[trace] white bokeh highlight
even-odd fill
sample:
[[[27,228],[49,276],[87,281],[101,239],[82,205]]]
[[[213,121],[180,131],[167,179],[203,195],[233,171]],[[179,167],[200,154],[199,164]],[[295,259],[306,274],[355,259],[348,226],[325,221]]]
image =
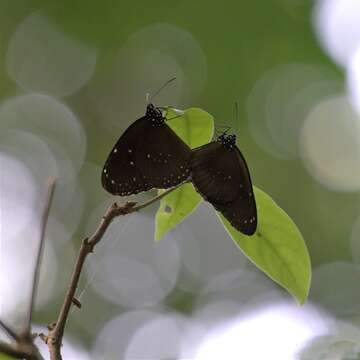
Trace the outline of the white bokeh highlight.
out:
[[[328,96],[338,92],[342,85],[332,70],[325,66],[299,63],[291,63],[272,68],[264,73],[255,83],[250,93],[246,103],[249,128],[251,134],[257,145],[270,154],[279,158],[290,158],[297,157],[299,152],[298,141],[300,130],[309,110],[320,101]]]
[[[128,307],[135,307],[150,306],[160,303],[170,292],[176,284],[180,265],[178,244],[169,236],[161,242],[155,243],[153,239],[154,227],[153,214],[149,215],[143,212],[134,214],[130,217],[119,217],[111,224],[97,248],[95,255],[89,261],[86,267],[86,272],[89,286],[102,297],[116,304]],[[90,219],[89,224],[98,222],[105,210],[107,204],[101,204]]]
[[[273,359],[285,360],[294,359],[301,346],[314,337],[327,331],[326,322],[315,309],[308,305],[301,308],[293,304],[277,304],[252,313],[248,313],[244,316],[235,318],[214,328],[210,329],[205,339],[199,346],[196,355],[194,359],[198,360],[227,359],[250,359],[254,360]]]
[[[205,328],[200,324],[188,318],[175,314],[168,314],[164,315],[160,315],[139,327],[130,340],[123,358],[127,360],[140,359],[166,359],[170,358],[193,359],[197,343],[202,339],[205,333]]]
[[[300,350],[296,359],[303,360],[321,360],[326,359],[337,360],[341,360],[345,359],[350,360],[357,359],[359,354],[360,336],[360,332],[358,327],[347,322],[333,319],[330,323],[329,333],[325,335],[321,335],[313,339]]]
[[[313,24],[320,43],[335,61],[340,65],[346,67],[360,46],[360,24],[359,20],[360,4],[359,0],[317,0],[314,10]]]
[[[55,24],[40,11],[36,11],[26,18],[19,25],[10,40],[6,56],[6,65],[7,71],[11,78],[24,90],[43,93],[59,97],[70,95],[77,91],[90,79],[94,72],[97,58],[97,49],[82,43],[78,40],[67,35],[62,29]]]
[[[223,226],[216,215],[212,206],[206,203],[202,203],[183,223],[179,224],[172,233],[179,247],[181,255],[181,260],[187,274],[179,279],[178,286],[184,290],[198,292],[199,286],[203,286],[212,279],[227,271],[237,270],[246,266],[248,261],[224,230]]]
[[[103,72],[94,78],[87,92],[91,105],[98,116],[105,121],[99,124],[111,129],[116,129],[116,132],[123,130],[138,118],[144,115],[146,104],[146,94],[151,94],[158,90],[163,83],[176,75],[176,81],[168,85],[165,91],[162,91],[153,101],[160,106],[165,106],[169,104],[177,104],[180,102],[184,78],[183,70],[180,65],[171,54],[165,54],[156,49],[152,49],[136,48],[124,46],[118,53],[115,58],[109,62]]]
[[[201,313],[203,304],[211,302],[233,301],[237,303],[237,311],[242,310],[244,305],[256,306],[260,303],[262,307],[265,300],[267,302],[276,300],[278,301],[285,297],[284,293],[265,275],[259,270],[254,267],[253,264],[249,264],[249,268],[240,269],[240,270],[224,272],[210,280],[204,287],[199,295],[197,307]],[[212,317],[208,314],[204,317],[210,318]],[[236,315],[229,312],[230,316]]]
[[[360,114],[360,46],[355,52],[347,67],[347,88],[350,100],[359,114]]]
[[[313,19],[313,24],[320,43],[333,60],[343,67],[346,72],[346,79],[347,91],[350,99],[356,110],[360,115],[360,89],[359,85],[360,81],[360,24],[358,17],[360,10],[360,2],[356,0],[318,0],[314,8]]]
[[[163,54],[171,55],[180,66],[183,72],[183,84],[181,97],[184,102],[194,101],[192,100],[200,94],[204,87],[207,77],[207,60],[206,55],[201,46],[200,42],[195,38],[194,34],[178,26],[168,23],[155,23],[140,29],[134,33],[128,38],[126,46],[130,48],[143,48],[150,52],[153,48]]]
[[[347,97],[343,96],[337,96],[324,101],[315,106],[306,119],[301,132],[300,139],[300,143],[302,158],[305,167],[312,176],[323,185],[333,190],[340,191],[356,191],[360,189],[360,121],[359,116],[352,106]]]
[[[83,163],[86,153],[86,135],[80,123],[72,111],[63,103],[53,98],[46,95],[36,94],[27,94],[11,98],[3,103],[0,108],[0,131],[21,129],[23,131],[29,132],[38,137],[48,145],[57,160],[57,166],[61,168],[62,180],[69,179],[74,172],[68,168],[73,167],[77,172]],[[21,143],[18,143],[18,148],[21,149]]]
[[[6,153],[0,148],[0,168],[7,171],[1,171],[0,193],[1,239],[2,247],[5,242],[11,242],[13,238],[23,231],[27,226],[33,222],[36,216],[37,192],[37,188],[33,177],[30,171],[22,162]]]
[[[36,258],[36,253],[40,236],[40,225],[39,221],[35,221],[27,227],[28,228],[10,241],[6,239],[2,238],[1,243],[1,249],[0,282],[1,294],[6,294],[6,296],[1,296],[0,303],[0,317],[13,326],[20,330],[24,327],[28,309],[32,287],[32,275],[34,270]],[[36,308],[38,309],[49,304],[54,298],[54,294],[57,286],[56,279],[58,272],[58,257],[52,244],[44,242],[45,244],[40,271],[40,276],[36,294]]]
[[[206,83],[207,73],[207,61],[206,56],[199,43],[192,34],[181,28],[168,23],[156,23],[145,27],[131,34],[123,46],[116,54],[109,56],[89,85],[87,93],[95,113],[102,119],[106,119],[105,125],[110,131],[124,129],[136,119],[144,115],[146,103],[146,93],[153,94],[169,79],[176,77],[176,81],[168,85],[165,90],[160,92],[152,101],[160,106],[174,105],[183,107],[193,103],[195,98],[200,95]]]
[[[71,163],[65,159],[57,157],[53,152],[45,140],[37,136],[33,133],[26,131],[12,129],[2,131],[0,135],[1,144],[0,148],[5,153],[12,156],[26,165],[34,179],[35,183],[39,184],[45,181],[49,176],[58,178],[60,175],[62,170],[70,170],[71,166]],[[60,163],[63,165],[61,170],[59,168]]]
[[[288,296],[275,285],[263,274],[258,270],[252,268],[252,270],[246,269],[224,272],[210,281],[204,287],[197,297],[193,311],[194,317],[208,328],[213,328],[237,318],[253,312],[262,311],[265,307],[272,306],[277,303],[282,303]]]
[[[72,162],[62,148],[52,142],[51,149],[48,144],[50,138],[39,137],[33,132],[11,129],[0,132],[0,150],[22,162],[29,169],[37,187],[41,188],[49,176],[58,178],[57,186],[52,207],[52,215],[58,219],[70,232],[75,232],[81,218],[84,205],[83,192],[79,185],[74,167]],[[50,218],[47,231],[51,231],[52,222]]]
[[[321,265],[314,269],[312,279],[312,285],[310,293],[310,300],[315,302],[333,314],[340,316],[354,316],[360,313],[360,305],[359,301],[360,295],[360,287],[353,285],[359,283],[360,279],[360,265],[347,262],[342,262],[338,261]]]
[[[163,313],[156,310],[139,310],[126,312],[118,316],[114,317],[106,323],[99,332],[93,347],[92,353],[94,359],[103,360],[111,358],[123,358],[129,342],[138,329],[160,316]]]
[[[1,228],[0,245],[0,282],[1,294],[7,296],[0,296],[0,316],[16,326],[21,327],[24,321],[32,285],[32,276],[36,258],[36,253],[40,236],[40,219],[43,197],[46,187],[46,171],[56,171],[56,164],[48,147],[38,138],[30,133],[20,131],[10,130],[1,133],[0,160],[2,169],[6,169],[1,175],[0,189],[1,193],[0,212],[1,216],[0,223]],[[58,260],[72,268],[68,262],[70,253],[64,243],[69,243],[70,235],[62,223],[50,217],[46,233],[44,254],[42,259],[39,285],[37,291],[37,308],[46,306],[65,290],[66,285],[63,278],[59,282],[58,275]],[[63,269],[62,274],[69,275],[67,269]],[[19,143],[23,146],[21,150],[15,145]]]

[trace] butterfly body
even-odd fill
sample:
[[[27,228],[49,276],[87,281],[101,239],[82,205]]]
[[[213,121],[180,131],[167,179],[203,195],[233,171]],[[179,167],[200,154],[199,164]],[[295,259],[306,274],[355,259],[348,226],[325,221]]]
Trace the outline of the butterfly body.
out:
[[[236,136],[223,134],[217,140],[193,150],[192,156],[190,160],[191,178],[196,189],[206,201],[210,202],[236,229],[248,235],[252,235],[256,231],[257,223],[257,216],[256,205],[249,171],[245,159],[236,145]]]
[[[151,104],[148,104],[145,115],[137,120],[127,128],[112,149],[105,163],[102,174],[102,184],[105,189],[112,194],[116,195],[125,196],[149,190],[153,188],[166,189],[175,186],[184,181],[189,177],[190,170],[188,165],[191,154],[191,150],[168,126],[160,109]]]

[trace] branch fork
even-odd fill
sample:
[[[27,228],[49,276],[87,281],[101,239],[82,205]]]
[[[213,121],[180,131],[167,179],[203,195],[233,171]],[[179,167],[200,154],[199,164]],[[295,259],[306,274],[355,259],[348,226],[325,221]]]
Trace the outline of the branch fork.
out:
[[[120,207],[116,202],[109,206],[101,220],[99,225],[93,235],[84,239],[78,253],[73,272],[67,292],[57,320],[54,327],[49,331],[48,335],[44,338],[49,349],[51,360],[62,360],[61,352],[62,340],[71,305],[76,304],[76,299],[75,295],[82,270],[86,257],[93,252],[96,245],[102,238],[110,225],[115,218],[136,212],[158,201],[177,188],[175,187],[163,192],[159,195],[142,204],[137,205],[137,202],[127,202]]]
[[[52,323],[46,327],[49,329],[48,334],[42,333],[38,335],[45,343],[49,350],[51,360],[62,360],[61,349],[64,332],[71,305],[81,308],[81,302],[75,298],[76,291],[85,260],[89,254],[93,252],[96,245],[102,238],[109,226],[116,217],[122,216],[136,212],[158,201],[181,185],[167,190],[144,203],[139,205],[135,202],[127,202],[120,207],[116,202],[109,206],[101,220],[99,225],[94,234],[83,239],[74,267],[69,286],[67,291],[56,322]],[[21,334],[18,334],[0,320],[0,326],[14,342],[8,343],[0,342],[0,351],[14,358],[30,360],[44,360],[34,343],[34,337],[31,333],[31,323],[39,275],[42,252],[43,252],[45,229],[55,188],[55,179],[51,177],[48,187],[48,194],[41,222],[41,233],[35,267],[33,277],[33,285],[29,308],[27,315],[28,317],[25,329]]]

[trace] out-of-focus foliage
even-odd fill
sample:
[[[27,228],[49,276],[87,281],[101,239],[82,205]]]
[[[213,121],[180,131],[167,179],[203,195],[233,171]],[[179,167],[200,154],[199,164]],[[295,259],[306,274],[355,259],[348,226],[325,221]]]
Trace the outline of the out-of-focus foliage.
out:
[[[306,306],[282,305],[290,297],[252,265],[227,236],[210,206],[203,201],[194,212],[165,236],[167,240],[154,243],[154,217],[158,204],[132,217],[114,222],[103,242],[89,259],[78,294],[83,304],[81,311],[72,310],[66,335],[77,347],[63,346],[75,353],[75,359],[140,358],[134,350],[146,349],[153,358],[193,358],[197,360],[212,358],[290,358],[315,337],[335,336],[341,340],[359,343],[359,276],[360,242],[359,151],[360,95],[359,0],[268,0],[182,1],[0,0],[0,115],[1,213],[0,316],[13,325],[21,322],[31,265],[29,256],[35,247],[39,204],[47,176],[58,176],[59,180],[48,229],[35,321],[43,325],[54,320],[67,285],[74,258],[81,239],[94,231],[106,208],[112,201],[127,201],[112,197],[101,188],[100,176],[105,159],[114,143],[128,125],[145,113],[146,93],[154,94],[161,84],[173,77],[178,78],[152,100],[156,105],[180,108],[200,107],[212,114],[215,122],[231,126],[238,131],[238,145],[247,160],[254,183],[269,194],[299,227],[311,255],[313,270],[312,288]],[[239,101],[239,123],[235,122],[234,103]],[[154,193],[129,199],[141,202]],[[320,356],[324,349],[315,348],[312,357]]]
[[[14,358],[8,356],[4,354],[1,354],[0,352],[0,360],[10,360]]]

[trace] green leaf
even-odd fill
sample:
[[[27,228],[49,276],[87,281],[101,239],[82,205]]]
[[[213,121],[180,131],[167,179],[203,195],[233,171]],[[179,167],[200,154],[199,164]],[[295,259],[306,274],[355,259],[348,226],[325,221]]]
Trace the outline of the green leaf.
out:
[[[167,121],[167,125],[185,142],[189,145],[190,148],[195,148],[207,143],[212,140],[214,129],[214,123],[213,118],[210,114],[203,110],[198,108],[190,108],[184,111],[172,108],[167,108],[166,113],[166,118],[171,120]]]
[[[196,209],[202,200],[201,196],[196,192],[191,183],[186,183],[163,198],[160,203],[160,206],[156,214],[155,221],[155,240],[159,241],[166,233],[174,228]]]
[[[192,184],[188,183],[183,185],[171,193],[161,200],[160,205],[155,218],[155,240],[158,241],[168,232],[174,228],[186,218],[189,214],[195,210],[202,200],[201,196],[196,192]],[[183,111],[172,108],[167,108],[166,113],[166,118],[170,120],[166,123],[192,148],[197,147],[209,142],[213,138],[214,124],[213,117],[206,112],[198,108],[191,108]]]
[[[276,282],[282,286],[297,299],[301,305],[306,301],[309,290],[311,278],[311,264],[309,254],[306,245],[298,228],[287,214],[264,192],[254,187],[258,213],[258,225],[256,233],[250,237],[242,234],[232,227],[228,221],[218,212],[218,215],[225,228],[236,244],[249,259],[260,269]]]

